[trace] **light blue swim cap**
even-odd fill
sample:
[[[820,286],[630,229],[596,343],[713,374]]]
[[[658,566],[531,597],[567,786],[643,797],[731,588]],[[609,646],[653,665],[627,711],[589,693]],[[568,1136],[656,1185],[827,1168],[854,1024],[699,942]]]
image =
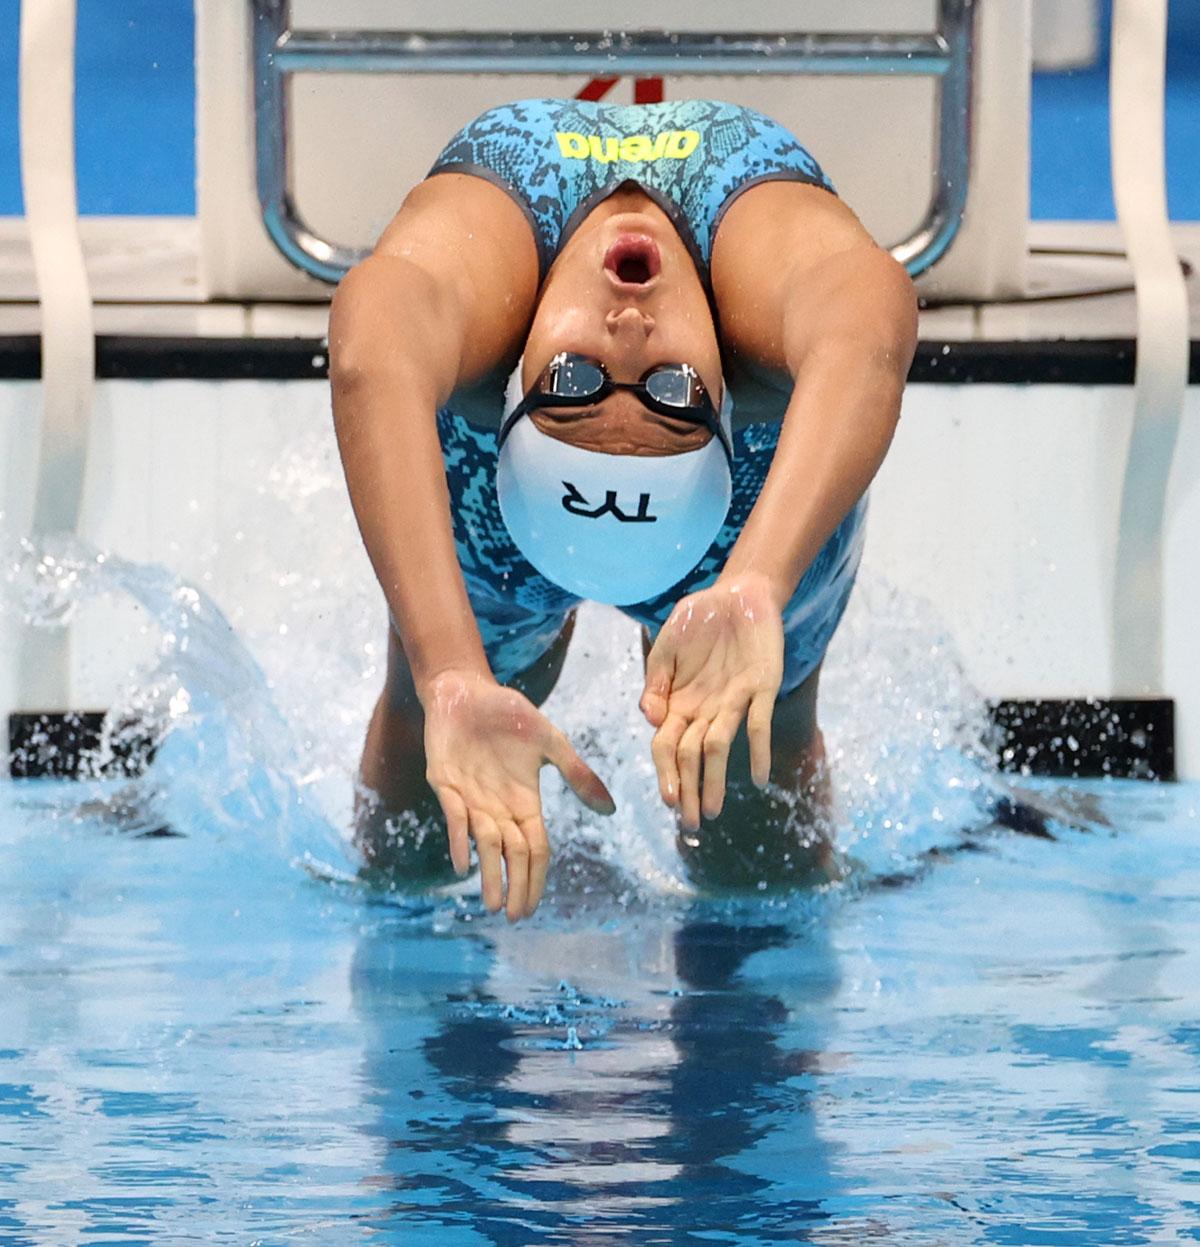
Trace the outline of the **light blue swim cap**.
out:
[[[616,455],[575,447],[545,434],[526,416],[517,419],[500,447],[496,488],[502,517],[517,548],[543,576],[579,597],[614,605],[632,605],[657,596],[681,580],[705,555],[725,520],[732,494],[731,464],[726,444],[732,445],[730,426],[732,403],[726,386],[719,416],[726,438],[714,437],[698,450],[665,456]],[[506,418],[521,400],[520,363],[509,382],[505,411]]]

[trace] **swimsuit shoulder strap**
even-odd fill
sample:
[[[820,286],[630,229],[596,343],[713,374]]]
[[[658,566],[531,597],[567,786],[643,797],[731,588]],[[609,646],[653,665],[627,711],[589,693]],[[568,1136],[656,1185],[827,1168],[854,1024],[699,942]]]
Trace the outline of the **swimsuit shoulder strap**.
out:
[[[706,285],[713,238],[724,212],[744,191],[766,180],[802,181],[833,191],[832,185],[811,154],[780,124],[754,110],[714,100],[678,100],[655,104],[622,106],[579,100],[529,99],[498,106],[475,118],[448,142],[429,173],[470,173],[498,185],[521,207],[534,232],[542,278],[566,239],[593,208],[625,182],[635,182],[667,212],[687,245]]]

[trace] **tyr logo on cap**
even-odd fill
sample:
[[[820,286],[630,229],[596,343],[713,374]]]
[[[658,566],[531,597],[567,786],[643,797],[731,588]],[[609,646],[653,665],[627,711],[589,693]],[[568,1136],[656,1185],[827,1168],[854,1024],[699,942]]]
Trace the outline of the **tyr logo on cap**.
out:
[[[605,514],[612,514],[618,521],[627,523],[656,522],[658,517],[649,514],[650,493],[640,493],[637,512],[630,514],[623,511],[618,504],[616,490],[606,490],[604,502],[597,507],[590,507],[587,500],[573,483],[562,481],[567,492],[561,500],[563,508],[573,514],[587,518],[598,518]]]

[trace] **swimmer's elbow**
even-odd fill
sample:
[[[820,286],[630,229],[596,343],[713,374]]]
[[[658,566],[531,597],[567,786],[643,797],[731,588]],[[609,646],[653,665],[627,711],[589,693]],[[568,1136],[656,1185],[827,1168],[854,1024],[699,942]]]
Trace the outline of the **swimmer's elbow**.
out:
[[[915,286],[905,267],[887,251],[876,248],[878,255],[881,323],[877,330],[886,355],[905,375],[911,365],[918,341],[918,298]]]
[[[375,384],[421,386],[424,381],[440,389],[441,375],[453,362],[441,359],[453,337],[437,288],[424,270],[401,259],[372,255],[352,268],[337,286],[331,303],[328,338],[330,379],[335,393]],[[440,316],[443,328],[440,336],[432,331]]]
[[[856,345],[864,362],[902,377],[907,375],[916,348],[918,336],[918,301],[914,285],[904,266],[884,249],[873,245],[857,262],[849,273],[837,315],[830,319],[828,333]]]
[[[341,279],[331,302],[328,334],[330,379],[335,391],[356,388],[366,380],[384,356],[381,351],[387,337],[387,327],[381,312],[384,294],[379,276],[368,259],[355,266]]]
[[[834,357],[847,364],[893,374],[903,380],[911,365],[918,338],[918,302],[915,287],[905,268],[889,252],[871,243],[830,258],[820,274],[811,274],[806,290],[799,294],[788,320],[793,332],[788,338],[788,357],[794,375],[817,359]]]

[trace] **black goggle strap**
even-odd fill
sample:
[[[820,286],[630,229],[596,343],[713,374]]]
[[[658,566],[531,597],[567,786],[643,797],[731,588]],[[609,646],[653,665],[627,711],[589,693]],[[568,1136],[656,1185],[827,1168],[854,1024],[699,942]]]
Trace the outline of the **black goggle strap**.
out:
[[[568,400],[557,405],[570,406],[572,401],[579,401],[586,406],[586,400],[603,390],[608,379],[607,375],[599,365],[588,359],[562,352],[552,358],[535,381],[533,386],[502,422],[498,436],[498,447],[502,446],[516,421],[529,412],[541,406],[554,406],[554,403],[545,403],[546,399]],[[585,368],[595,374],[595,388],[571,390],[571,373]],[[582,371],[578,381],[584,381]]]
[[[536,407],[541,396],[535,393],[526,396],[518,403],[502,422],[498,434],[497,449],[502,447],[507,437],[518,420]]]
[[[544,404],[546,398],[586,400],[598,394],[613,383],[601,365],[590,360],[561,353],[551,360],[529,391],[502,423],[498,435],[498,447],[502,446],[516,421],[529,412]],[[732,444],[721,418],[694,369],[687,365],[681,365],[652,370],[638,386],[665,409],[659,413],[687,417],[687,413],[696,413],[697,421],[709,428],[720,441],[730,464],[734,461]],[[676,378],[682,375],[685,379],[687,403],[674,403],[654,393],[653,383],[656,377]],[[595,376],[595,385],[590,388],[572,388],[571,373],[579,369],[579,382],[584,384],[589,372]],[[696,403],[698,394],[704,397]]]

